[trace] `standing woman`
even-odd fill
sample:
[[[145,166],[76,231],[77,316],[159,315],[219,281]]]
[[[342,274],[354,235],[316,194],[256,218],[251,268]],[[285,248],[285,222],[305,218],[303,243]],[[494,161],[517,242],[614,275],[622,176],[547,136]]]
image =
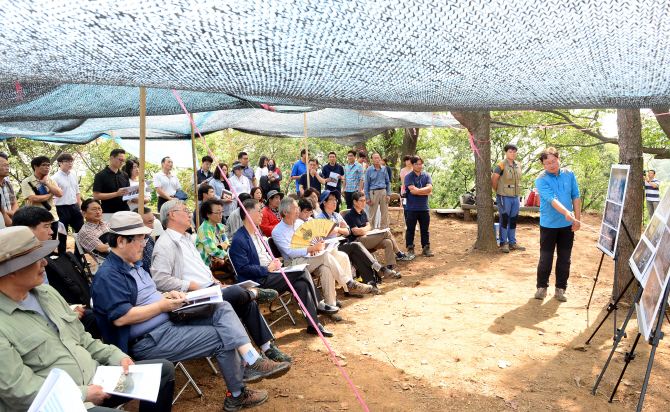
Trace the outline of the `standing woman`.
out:
[[[250,193],[252,187],[250,180],[245,176],[243,174],[245,167],[242,163],[236,161],[232,166],[233,175],[229,178],[230,184],[237,194],[238,196],[243,193],[251,194]]]
[[[128,174],[130,182],[130,187],[139,186],[139,161],[135,159],[128,159],[125,164],[123,170]],[[131,211],[138,209],[138,198],[126,201]],[[144,203],[147,204],[151,201],[151,190],[147,187],[145,182],[145,188]]]
[[[264,196],[271,191],[274,190],[278,192],[280,191],[280,182],[282,179],[281,171],[278,168],[274,159],[268,159],[262,155],[260,164],[264,164],[265,159],[267,159],[267,166],[262,173],[264,174],[259,178],[257,176],[257,181],[259,182],[259,186],[263,189]]]
[[[264,156],[261,156],[259,160],[258,168],[256,169],[255,174],[255,175],[257,182],[260,182],[260,179],[264,176],[268,176],[268,157]]]
[[[220,163],[219,166],[215,168],[212,179],[209,183],[214,189],[216,198],[222,201],[223,205],[223,216],[226,220],[237,207],[231,196],[223,193],[223,190],[230,191],[230,187],[223,177],[228,177],[228,166],[224,163]]]
[[[406,193],[406,188],[404,184],[405,176],[409,173],[413,171],[413,167],[411,161],[412,156],[408,155],[403,156],[403,160],[405,167],[401,169],[400,173],[401,189],[400,193],[402,198],[402,203],[405,221],[407,220],[406,200],[405,191]]]

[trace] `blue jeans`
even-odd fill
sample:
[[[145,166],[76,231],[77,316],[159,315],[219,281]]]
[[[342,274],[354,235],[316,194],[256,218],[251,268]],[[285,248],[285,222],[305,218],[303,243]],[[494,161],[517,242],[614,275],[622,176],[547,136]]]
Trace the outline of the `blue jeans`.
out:
[[[517,243],[515,236],[520,204],[519,197],[506,197],[497,195],[498,208],[500,215],[500,243],[505,242],[511,244]]]
[[[217,303],[212,317],[175,323],[168,321],[149,332],[149,336],[139,341],[129,349],[130,355],[135,359],[145,359],[164,358],[172,362],[200,359],[216,355],[216,360],[229,392],[240,390],[246,386],[242,381],[245,363],[237,348],[251,342],[236,313],[228,302]]]

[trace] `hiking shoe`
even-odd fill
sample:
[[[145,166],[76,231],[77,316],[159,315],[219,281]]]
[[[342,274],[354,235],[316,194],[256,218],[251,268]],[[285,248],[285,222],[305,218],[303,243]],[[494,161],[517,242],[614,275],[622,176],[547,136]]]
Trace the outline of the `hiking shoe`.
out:
[[[507,242],[501,242],[500,247],[502,252],[505,253],[509,253],[510,251],[510,250],[509,246]]]
[[[536,300],[537,299],[542,300],[546,297],[547,293],[547,288],[538,288],[534,296]]]
[[[411,257],[414,258],[415,256],[415,251],[414,247],[408,247],[407,250],[406,254]]]
[[[259,303],[266,303],[278,297],[278,291],[271,289],[253,288],[251,288],[256,290],[257,292],[257,296],[256,301]]]
[[[349,291],[345,291],[344,294],[345,297],[360,298],[364,298],[364,296],[363,294],[351,293]],[[340,303],[341,305],[341,302]]]
[[[247,387],[244,387],[240,396],[234,397],[228,391],[223,408],[226,411],[237,411],[245,407],[254,407],[263,404],[268,398],[268,393],[264,390],[256,391],[252,390]]]
[[[405,253],[406,254],[402,254],[400,257],[396,257],[397,260],[402,261],[412,261],[415,257],[415,255],[409,255]]]
[[[347,283],[347,286],[350,294],[364,294],[368,293],[372,290],[372,286],[360,283],[356,281],[352,280],[351,281]]]
[[[565,295],[565,289],[557,288],[555,290],[555,296],[558,301],[563,302],[567,302],[568,299],[567,298]]]
[[[382,267],[379,272],[382,276],[387,277],[392,277],[397,273],[392,269],[390,269],[386,267]]]
[[[508,245],[509,249],[510,250],[514,250],[525,251],[526,249],[526,248],[520,245],[517,244],[519,243],[511,243]]]
[[[287,373],[291,369],[291,364],[288,362],[275,362],[261,357],[252,364],[247,364],[244,371],[243,382],[246,383],[254,383],[259,382],[264,379],[272,379],[280,377]]]
[[[283,353],[279,349],[274,343],[270,343],[270,348],[263,354],[270,360],[276,362],[290,362],[293,360],[292,356]]]
[[[373,295],[381,295],[382,293],[380,289],[375,285],[372,285],[372,289],[370,293]]]
[[[431,251],[429,246],[426,246],[422,248],[422,255],[428,257],[433,257],[434,255],[435,254]]]
[[[336,307],[341,308],[342,306],[342,302],[338,299],[336,299]]]

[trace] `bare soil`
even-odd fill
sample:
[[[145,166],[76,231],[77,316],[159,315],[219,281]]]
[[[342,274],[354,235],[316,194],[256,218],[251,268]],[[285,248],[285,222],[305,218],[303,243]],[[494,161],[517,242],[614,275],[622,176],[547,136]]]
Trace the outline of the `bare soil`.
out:
[[[637,323],[634,315],[627,329],[628,337],[623,340],[595,396],[589,394],[612,348],[613,316],[609,318],[590,345],[583,345],[605,314],[612,288],[614,263],[606,256],[590,310],[586,306],[601,255],[596,246],[598,235],[584,228],[576,234],[567,304],[555,300],[553,285],[544,301],[534,299],[536,270],[539,254],[539,216],[530,214],[520,218],[516,239],[528,249],[510,253],[469,251],[476,237],[476,221],[465,222],[459,217],[431,216],[431,244],[436,256],[432,258],[419,257],[410,263],[399,263],[403,278],[382,284],[383,295],[346,299],[339,288],[344,320],[336,323],[325,317],[320,320],[337,335],[327,340],[370,411],[622,411],[636,410],[651,347],[641,341],[612,404],[607,401],[622,368],[625,351],[631,347],[637,334]],[[267,389],[271,398],[256,411],[315,411],[364,410],[320,339],[304,333],[306,322],[293,301],[290,308],[297,322],[295,327],[287,317],[273,326],[278,346],[295,358],[291,372],[281,378],[250,385],[251,389]],[[225,384],[202,359],[185,364],[205,396],[201,400],[192,387],[187,388],[173,408],[176,412],[220,410],[226,394]],[[644,411],[669,411],[670,339],[664,339],[658,348],[644,404]],[[599,228],[601,215],[588,212],[583,218],[588,225]],[[618,311],[617,324],[621,325],[628,310],[625,305]],[[185,376],[177,371],[177,388],[184,384]],[[268,314],[269,321],[279,315]],[[501,360],[509,367],[499,367]]]

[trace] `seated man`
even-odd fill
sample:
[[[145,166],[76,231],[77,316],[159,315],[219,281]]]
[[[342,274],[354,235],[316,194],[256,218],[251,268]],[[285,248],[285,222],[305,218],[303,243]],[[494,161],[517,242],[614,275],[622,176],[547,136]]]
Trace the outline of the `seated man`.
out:
[[[242,215],[244,225],[242,229],[238,230],[231,244],[229,257],[235,267],[240,281],[251,280],[266,288],[273,289],[280,293],[290,289],[281,273],[269,273],[278,270],[278,268],[256,234],[254,227],[261,227],[263,217],[260,208],[261,204],[253,199],[248,199],[243,204],[253,220],[246,219],[246,215]],[[314,284],[309,273],[306,269],[300,272],[287,272],[286,275],[303,303],[306,310],[323,335],[329,337],[333,336],[333,332],[327,330],[318,322],[317,313],[334,314],[338,312],[337,308],[326,305]],[[316,330],[308,320],[307,333],[316,334]]]
[[[271,190],[267,195],[267,207],[263,208],[262,211],[263,218],[261,224],[261,229],[264,236],[270,237],[273,229],[281,220],[281,216],[279,213],[279,202],[284,198],[284,194],[275,190]]]
[[[376,283],[381,282],[381,278],[375,274],[393,277],[401,277],[392,270],[382,266],[375,259],[361,243],[353,241],[349,241],[346,243],[339,243],[338,250],[347,254],[352,262],[357,268],[357,272],[362,278],[364,283],[373,285],[373,295],[382,293],[376,287]],[[351,233],[349,227],[341,216],[336,210],[338,200],[340,196],[339,192],[326,189],[321,195],[320,200],[322,213],[316,217],[322,219],[327,219],[337,224],[337,227],[329,238],[334,238],[338,236],[348,237]]]
[[[50,212],[43,208],[31,206],[25,206],[15,211],[13,222],[13,226],[24,226],[28,227],[39,241],[44,242],[52,239],[52,233],[51,224],[53,220],[53,216]],[[95,320],[95,315],[91,309],[86,309],[86,304],[72,308],[84,326],[85,330],[91,334],[94,339],[100,339],[100,331]],[[65,280],[59,280],[59,274],[52,272],[55,270],[51,265],[47,265],[44,275],[44,284],[49,284],[47,276],[50,272],[54,281],[53,287],[60,291],[64,289],[69,290]],[[58,256],[53,250],[52,255]],[[61,294],[67,294],[64,290]]]
[[[0,411],[27,411],[52,369],[57,368],[64,370],[79,387],[86,406],[103,405],[88,410],[97,412],[112,411],[114,407],[127,402],[127,398],[105,394],[101,387],[92,384],[96,368],[100,365],[121,365],[127,374],[133,360],[115,346],[106,345],[90,336],[64,300],[52,287],[43,284],[43,275],[47,257],[58,245],[58,241],[40,242],[27,227],[12,227],[0,231],[0,340],[0,357],[2,364],[0,371]],[[174,387],[174,367],[170,362],[163,360],[148,360],[137,364],[162,363],[162,373],[157,403],[140,402],[140,411],[170,411]]]
[[[226,224],[226,236],[228,239],[232,239],[237,230],[243,225],[240,213],[243,213],[240,207],[237,207],[231,214],[228,218]],[[252,198],[250,194],[246,193],[237,194],[241,203],[248,199]]]
[[[190,215],[184,201],[174,200],[165,203],[161,210],[161,222],[166,228],[165,232],[156,243],[152,259],[152,276],[157,290],[164,292],[175,290],[181,292],[196,290],[221,283],[214,279],[210,269],[204,262],[186,230],[190,227]],[[248,290],[236,285],[222,288],[223,300],[229,302],[246,327],[257,346],[271,359],[283,362],[290,361],[291,357],[283,353],[272,343],[273,335],[263,317],[256,303],[255,298],[265,301],[278,297],[278,293],[273,290],[252,288]]]
[[[86,221],[84,225],[78,233],[79,242],[83,249],[93,257],[99,269],[107,257],[109,252],[109,246],[101,241],[99,236],[109,231],[109,227],[108,222],[102,220],[103,215],[101,203],[92,197],[83,201],[81,207],[82,212]]]
[[[355,207],[348,212],[345,217],[345,221],[351,229],[351,233],[348,238],[351,241],[355,241],[359,242],[367,249],[373,249],[384,248],[386,265],[387,269],[392,270],[396,260],[407,261],[412,261],[412,257],[401,252],[392,234],[388,230],[382,233],[366,235],[372,229],[366,213],[364,210],[366,203],[365,193],[361,192],[357,192],[352,195],[353,205]],[[402,276],[398,273],[392,278],[398,278]]]
[[[350,261],[346,254],[340,252],[330,253],[324,253],[313,257],[309,255],[316,255],[325,249],[325,244],[321,241],[307,248],[297,249],[291,249],[291,242],[295,231],[294,223],[298,216],[298,207],[294,199],[288,197],[281,200],[279,210],[283,220],[275,228],[272,233],[272,239],[282,255],[286,266],[291,266],[306,263],[308,271],[312,273],[318,270],[321,275],[321,281],[326,304],[330,306],[337,306],[335,287],[335,281],[348,287],[350,292],[360,294],[372,292],[372,286],[362,284],[352,279]]]
[[[109,241],[112,251],[94,278],[91,288],[94,310],[105,341],[116,346],[136,359],[154,358],[159,355],[173,362],[191,360],[215,356],[229,393],[222,408],[227,411],[237,411],[244,406],[249,407],[261,404],[267,400],[267,392],[249,390],[244,382],[256,382],[266,378],[274,378],[284,375],[291,367],[291,363],[276,363],[261,357],[251,345],[245,330],[228,302],[216,303],[212,317],[173,323],[167,314],[185,303],[185,294],[176,290],[162,295],[148,274],[142,269],[141,258],[146,236],[151,230],[145,227],[140,216],[134,212],[117,212],[111,217]],[[188,222],[190,218],[183,210],[177,213],[183,214]]]

